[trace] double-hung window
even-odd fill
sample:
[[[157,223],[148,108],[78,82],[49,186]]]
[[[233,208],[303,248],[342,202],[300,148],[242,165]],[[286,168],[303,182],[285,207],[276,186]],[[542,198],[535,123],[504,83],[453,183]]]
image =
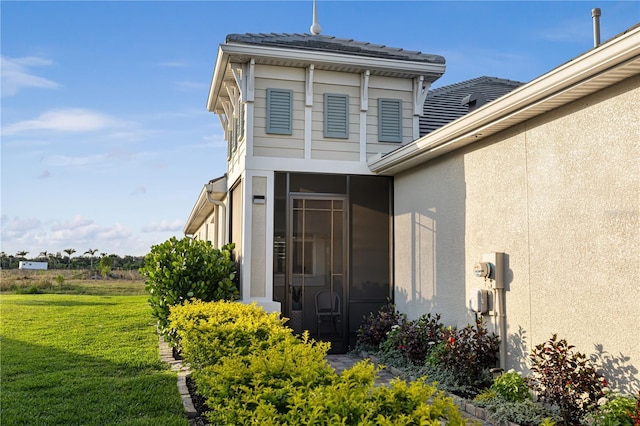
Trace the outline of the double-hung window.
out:
[[[349,96],[342,94],[334,94],[324,93],[324,138],[349,138]]]
[[[402,142],[402,99],[392,99],[378,98],[378,140],[381,142]]]
[[[267,89],[266,122],[266,133],[273,134],[292,135],[292,121],[293,91],[284,89]]]

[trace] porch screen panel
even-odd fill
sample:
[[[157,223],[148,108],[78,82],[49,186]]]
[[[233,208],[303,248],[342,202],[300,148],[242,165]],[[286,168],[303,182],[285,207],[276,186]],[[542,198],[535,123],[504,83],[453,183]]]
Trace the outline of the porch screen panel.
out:
[[[316,174],[292,173],[290,176],[290,192],[314,193],[346,194],[346,175],[338,175],[324,174],[320,175]]]
[[[274,206],[274,243],[273,264],[274,281],[273,296],[274,300],[283,303],[285,302],[285,292],[286,252],[286,212],[287,206],[286,202],[287,192],[287,175],[284,173],[275,173]]]
[[[391,200],[390,196],[391,186],[391,179],[386,177],[368,176],[352,176],[350,181],[351,211],[351,277],[350,300],[354,302],[367,302],[384,301],[392,295],[391,278]]]

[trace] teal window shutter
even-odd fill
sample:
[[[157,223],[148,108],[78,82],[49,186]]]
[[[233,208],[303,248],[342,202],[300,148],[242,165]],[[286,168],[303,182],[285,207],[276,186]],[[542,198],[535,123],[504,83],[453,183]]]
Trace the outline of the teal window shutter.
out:
[[[349,138],[349,99],[348,95],[338,94],[332,94],[324,93],[324,138]]]
[[[291,90],[277,89],[267,89],[266,133],[275,134],[292,135],[292,119],[293,91]]]
[[[378,101],[378,125],[379,135],[378,140],[381,142],[402,142],[402,100],[398,99],[387,99],[379,98]]]

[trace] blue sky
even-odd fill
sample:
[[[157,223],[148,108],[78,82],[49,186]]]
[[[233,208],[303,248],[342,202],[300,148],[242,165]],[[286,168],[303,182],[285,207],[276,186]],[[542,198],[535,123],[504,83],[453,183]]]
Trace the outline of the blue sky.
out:
[[[217,51],[226,34],[253,32],[298,33],[310,32],[312,0],[299,1],[95,2],[4,2],[0,3],[2,72],[1,101],[1,250],[10,255],[25,249],[33,258],[43,251],[58,252],[71,247],[80,254],[89,249],[122,255],[140,255],[174,235],[179,237],[203,184],[225,173],[226,148],[218,118],[205,107]],[[317,1],[321,33],[445,56],[448,70],[433,88],[485,75],[527,82],[590,49],[593,44],[591,9],[600,6],[603,41],[640,22],[640,1],[503,2],[413,1]]]

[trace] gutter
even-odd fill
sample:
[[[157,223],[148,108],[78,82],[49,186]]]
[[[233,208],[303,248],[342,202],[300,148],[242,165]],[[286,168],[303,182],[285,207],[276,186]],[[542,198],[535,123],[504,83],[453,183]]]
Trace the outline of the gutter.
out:
[[[226,224],[227,220],[226,207],[222,201],[213,199],[212,194],[214,191],[214,183],[210,183],[205,186],[206,194],[206,198],[209,203],[213,204],[219,208],[217,209],[222,209],[223,218],[222,223]],[[222,236],[222,241],[225,242],[226,237],[226,233],[225,231],[226,225],[221,228]],[[220,227],[216,227],[216,245],[218,241],[217,229]],[[214,219],[213,217],[210,223],[213,223]]]
[[[226,207],[221,200],[226,196],[227,184],[226,174],[218,178],[213,179],[204,185],[183,229],[183,233],[187,236],[193,236],[193,232],[188,231],[195,231],[206,221],[206,217],[211,213],[211,209],[202,214],[202,211],[210,204],[215,206],[224,208],[224,222],[226,225]],[[227,237],[226,236],[223,228],[223,237]]]
[[[640,72],[640,25],[637,25],[626,32],[541,76],[496,100],[384,156],[373,157],[368,163],[370,170],[379,174],[395,174],[462,147],[483,139],[493,134],[582,97],[588,93],[578,90],[588,83],[596,83],[590,93],[621,81]],[[614,68],[620,68],[620,72],[608,79],[598,83],[597,79]]]

